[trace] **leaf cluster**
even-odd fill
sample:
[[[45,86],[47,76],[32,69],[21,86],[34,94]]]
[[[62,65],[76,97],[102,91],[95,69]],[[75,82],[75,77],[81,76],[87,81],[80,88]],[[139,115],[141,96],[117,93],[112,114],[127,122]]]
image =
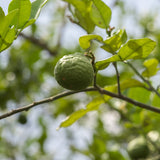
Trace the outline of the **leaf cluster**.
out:
[[[1,52],[9,47],[18,36],[20,32],[30,25],[34,23],[38,17],[40,13],[41,8],[44,6],[47,1],[48,0],[37,0],[31,3],[30,0],[25,0],[21,1],[17,0],[12,0],[9,5],[8,8],[8,13],[6,16],[2,8],[0,7],[0,48],[0,52]]]

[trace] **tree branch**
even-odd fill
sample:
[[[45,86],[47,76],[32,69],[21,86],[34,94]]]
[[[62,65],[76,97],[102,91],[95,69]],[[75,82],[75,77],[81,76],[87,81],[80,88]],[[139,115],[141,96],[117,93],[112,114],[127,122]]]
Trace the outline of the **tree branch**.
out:
[[[117,81],[118,90],[118,94],[121,95],[120,82],[120,75],[118,71],[117,64],[117,62],[113,62],[113,65],[116,71]]]
[[[18,108],[15,109],[1,115],[0,114],[0,119],[3,119],[11,116],[15,114],[23,111],[27,111],[32,108],[36,106],[41,104],[48,103],[61,98],[64,97],[77,93],[84,92],[93,91],[97,91],[101,93],[102,94],[106,95],[123,100],[134,105],[144,109],[146,109],[156,113],[160,113],[160,108],[157,108],[153,106],[145,104],[142,103],[127,97],[122,95],[116,94],[112,92],[105,90],[102,88],[95,86],[97,87],[92,87],[84,89],[85,90],[75,91],[70,91],[64,92],[54,96],[38,101],[36,101],[28,105]]]
[[[36,101],[28,105],[14,109],[4,114],[0,115],[0,119],[2,119],[6,118],[15,114],[23,111],[27,111],[32,108],[38,105],[54,101],[55,100],[59,99],[63,97],[64,97],[77,93],[82,92],[93,91],[97,90],[94,88],[88,88],[83,90],[77,91],[72,91],[64,92],[54,96],[47,98],[44,99],[39,101]]]
[[[158,113],[160,113],[160,109],[153,106],[142,103],[138,101],[132,99],[125,96],[116,94],[108,91],[101,88],[101,93],[104,94],[108,95],[112,97],[120,99],[132,104],[141,108],[145,109]]]

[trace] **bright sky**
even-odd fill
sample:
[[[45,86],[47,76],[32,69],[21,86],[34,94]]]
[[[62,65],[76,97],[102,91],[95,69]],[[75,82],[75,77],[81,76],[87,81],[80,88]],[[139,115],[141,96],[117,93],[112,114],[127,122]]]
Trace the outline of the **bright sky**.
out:
[[[3,9],[5,13],[7,13],[7,9],[9,4],[11,0],[0,0],[0,5]]]

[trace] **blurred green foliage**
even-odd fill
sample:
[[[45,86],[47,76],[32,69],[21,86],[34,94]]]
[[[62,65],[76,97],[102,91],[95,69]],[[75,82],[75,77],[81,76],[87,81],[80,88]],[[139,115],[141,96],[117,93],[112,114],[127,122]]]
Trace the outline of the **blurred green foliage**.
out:
[[[80,93],[60,99],[50,103],[41,105],[35,109],[24,112],[0,121],[0,159],[5,160],[15,159],[16,160],[73,160],[77,159],[88,160],[131,160],[127,152],[127,143],[140,135],[144,136],[150,149],[150,153],[147,159],[158,160],[160,153],[160,127],[159,129],[160,115],[144,110],[120,100],[112,99],[101,105],[98,111],[94,111],[86,115],[72,126],[56,132],[56,128],[62,119],[76,111],[83,108],[98,95],[94,93]],[[63,35],[67,30],[68,20],[64,13],[66,9],[66,4],[60,4],[55,0],[50,0],[46,5],[45,12],[48,8],[49,12],[49,24],[36,23],[29,27],[24,33],[32,37],[36,37],[41,41],[47,44],[56,55],[53,55],[36,44],[19,36],[16,41],[7,51],[0,54],[0,110],[1,114],[10,110],[59,93],[65,90],[57,84],[54,78],[53,72],[56,62],[64,55],[83,51],[78,45],[72,48],[65,48],[63,44]],[[145,17],[137,17],[136,11],[131,11],[126,9],[126,0],[116,1],[112,8],[112,14],[117,7],[120,10],[119,19],[124,22],[130,15],[134,16],[136,22],[141,28],[142,38],[150,36],[157,42],[157,46],[153,53],[148,57],[157,59],[159,67],[160,55],[160,32],[156,25],[156,21],[155,14],[145,15]],[[139,87],[126,89],[123,94],[138,101],[160,107],[160,99],[156,94]],[[115,85],[117,81],[114,70],[111,75],[106,71],[97,73],[97,83],[102,87]],[[120,75],[122,83],[127,78],[137,78],[134,72],[125,64],[119,63]],[[141,74],[147,69],[143,66],[144,59],[131,62]],[[155,77],[150,78],[151,71],[148,77],[150,82],[156,87],[160,84],[158,80],[159,78],[159,71]],[[80,24],[84,29],[88,24],[83,24],[81,12],[78,9],[75,14],[79,17]],[[90,18],[91,23],[88,32],[91,32],[95,26]],[[137,38],[130,32],[127,37]],[[135,31],[137,26],[132,27]],[[56,28],[61,28],[58,32]],[[84,14],[88,15],[88,12]]]

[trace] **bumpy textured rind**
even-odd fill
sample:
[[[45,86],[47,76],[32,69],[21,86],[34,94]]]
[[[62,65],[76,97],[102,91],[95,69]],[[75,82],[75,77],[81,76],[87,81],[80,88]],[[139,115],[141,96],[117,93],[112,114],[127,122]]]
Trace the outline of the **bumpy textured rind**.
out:
[[[142,158],[146,158],[148,156],[149,152],[149,148],[148,148],[146,140],[142,137],[137,137],[139,138],[133,139],[133,140],[129,142],[128,147],[128,152],[131,158],[135,160],[136,159]]]
[[[67,55],[61,58],[56,64],[54,72],[55,78],[60,85],[65,88],[71,90],[79,90],[84,89],[92,83],[94,75],[94,71],[91,63],[89,59],[81,53],[74,53],[76,54],[68,55]]]

